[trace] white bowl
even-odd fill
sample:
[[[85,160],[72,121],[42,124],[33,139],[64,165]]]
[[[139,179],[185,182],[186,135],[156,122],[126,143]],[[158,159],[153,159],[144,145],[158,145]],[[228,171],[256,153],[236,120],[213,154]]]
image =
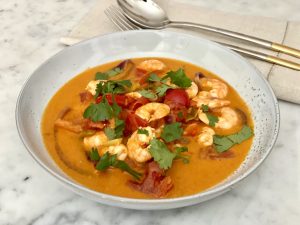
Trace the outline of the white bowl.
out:
[[[277,137],[279,126],[279,110],[277,101],[270,86],[257,69],[250,64],[244,58],[232,51],[216,43],[200,38],[180,33],[161,31],[144,31],[132,31],[115,33],[97,37],[67,48],[52,57],[39,67],[28,79],[20,93],[16,108],[16,122],[20,137],[31,155],[40,165],[64,184],[78,194],[101,203],[120,207],[144,210],[149,209],[164,209],[181,207],[195,204],[215,197],[229,190],[242,179],[246,177],[258,167],[270,152]],[[152,57],[150,56],[174,58],[195,64],[215,73],[233,86],[247,103],[251,110],[253,116],[255,127],[254,131],[255,135],[251,149],[246,159],[234,173],[223,182],[201,193],[183,197],[167,199],[137,199],[114,196],[94,191],[76,182],[66,175],[54,162],[45,148],[40,131],[40,123],[43,112],[48,102],[58,89],[73,77],[88,68],[108,62],[123,59],[138,57]]]

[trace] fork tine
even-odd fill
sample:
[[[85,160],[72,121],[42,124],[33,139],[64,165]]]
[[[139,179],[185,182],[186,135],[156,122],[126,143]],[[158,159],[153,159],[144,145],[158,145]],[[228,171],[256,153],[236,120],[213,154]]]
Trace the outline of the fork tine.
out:
[[[110,6],[115,10],[115,13],[119,15],[119,16],[122,20],[123,21],[129,26],[133,29],[142,29],[136,25],[132,22],[125,16],[123,12],[120,8],[121,7],[113,6],[114,5]]]
[[[119,13],[115,10],[113,6],[111,6],[107,9],[109,9],[111,14],[119,24],[120,25],[126,29],[127,30],[133,30],[134,28],[127,24],[125,20],[120,17]]]
[[[124,31],[129,30],[125,27],[124,26],[124,25],[120,23],[118,19],[115,18],[112,14],[110,9],[108,7],[104,12],[111,22],[118,28],[122,31]]]

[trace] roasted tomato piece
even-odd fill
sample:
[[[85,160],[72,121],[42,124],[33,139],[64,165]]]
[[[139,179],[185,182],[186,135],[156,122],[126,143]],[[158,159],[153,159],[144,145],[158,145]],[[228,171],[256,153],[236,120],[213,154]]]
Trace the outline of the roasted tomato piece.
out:
[[[84,92],[79,93],[81,103],[85,103],[91,101],[93,99],[93,95],[89,92],[88,91],[84,91]]]
[[[147,79],[149,78],[149,73],[147,71],[139,69],[136,69],[136,76],[137,74],[139,84],[140,84],[142,85],[147,83]]]
[[[116,94],[118,95],[114,95],[116,103],[120,106],[122,107],[126,107],[128,105],[129,101],[129,100],[126,95],[122,95]],[[106,94],[106,98],[109,104],[112,105],[113,103],[113,101],[112,94]],[[96,103],[100,103],[102,100],[102,96],[99,96],[98,98],[97,96]]]
[[[143,181],[140,183],[133,181],[129,181],[129,186],[136,190],[143,192],[143,193],[150,194],[156,197],[162,197],[166,195],[173,187],[173,181],[172,183],[171,177],[165,175],[165,171],[159,168],[159,165],[155,162],[153,161],[147,164],[147,170]]]
[[[148,124],[148,122],[144,120],[135,114],[135,112],[131,110],[123,110],[121,113],[120,118],[124,120],[125,120],[125,130],[124,132],[125,136],[126,136],[130,134],[138,129],[138,127],[146,127]]]
[[[171,110],[169,114],[165,119],[166,123],[181,122],[185,122],[185,121],[187,114],[187,109],[184,107],[182,106],[180,107],[179,108],[177,104],[177,108],[173,108],[173,110],[171,106],[170,105],[171,109]]]
[[[184,89],[169,89],[166,94],[164,101],[164,103],[169,105],[171,108],[171,109],[175,107],[182,106],[189,107],[190,103],[190,101],[188,95]]]

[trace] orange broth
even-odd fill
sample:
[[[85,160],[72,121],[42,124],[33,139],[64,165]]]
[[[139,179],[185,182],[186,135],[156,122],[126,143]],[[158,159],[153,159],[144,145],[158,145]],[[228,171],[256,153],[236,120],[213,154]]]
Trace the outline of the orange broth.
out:
[[[79,183],[93,190],[104,193],[114,195],[133,198],[153,198],[153,197],[133,189],[127,185],[128,180],[132,179],[130,175],[117,169],[109,169],[104,172],[96,171],[92,163],[87,159],[80,135],[62,129],[58,129],[57,136],[58,143],[61,147],[58,152],[55,145],[54,128],[54,123],[61,110],[67,106],[73,108],[80,108],[80,102],[79,93],[83,91],[89,81],[94,79],[95,73],[101,71],[105,71],[115,66],[118,62],[113,62],[107,64],[95,67],[87,70],[75,77],[64,85],[53,97],[48,104],[43,115],[41,126],[41,130],[45,145],[51,156],[57,164],[66,174]],[[191,155],[189,163],[185,164],[180,160],[175,160],[172,167],[166,173],[173,179],[174,187],[164,198],[171,198],[185,196],[195,194],[205,190],[221,182],[234,172],[241,164],[244,160],[251,146],[253,137],[230,149],[230,151],[234,153],[234,157],[230,158],[214,159],[204,159],[199,156],[199,148],[195,140],[191,139],[190,143],[187,146]],[[205,76],[220,79],[220,78],[208,71],[195,65],[189,63],[167,58],[157,58],[166,64],[170,70],[176,70],[180,67],[184,69],[187,75],[192,79],[196,72],[202,72]],[[229,92],[226,98],[232,102],[230,106],[236,107],[244,112],[247,118],[248,125],[253,128],[253,123],[250,112],[246,104],[232,87],[229,85]],[[66,117],[70,119],[82,116],[77,113],[71,113]],[[136,64],[146,59],[145,58],[136,58],[131,60]],[[126,79],[136,76],[134,74],[130,74]]]

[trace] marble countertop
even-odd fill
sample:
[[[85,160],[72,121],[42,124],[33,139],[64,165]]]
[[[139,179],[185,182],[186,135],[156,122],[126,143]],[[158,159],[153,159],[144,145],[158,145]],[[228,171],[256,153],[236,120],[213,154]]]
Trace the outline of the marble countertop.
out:
[[[280,225],[285,224],[294,225],[299,224],[300,216],[300,106],[286,102],[280,101],[281,119],[281,126],[278,140],[273,151],[260,168],[232,191],[213,200],[194,206],[174,210],[158,211],[136,211],[105,206],[82,198],[67,189],[43,170],[29,155],[19,139],[16,129],[14,115],[15,105],[18,94],[22,85],[28,76],[44,61],[50,56],[64,48],[58,41],[60,37],[65,35],[93,5],[97,0],[47,0],[42,1],[28,0],[19,1],[15,0],[6,1],[0,0],[0,27],[1,31],[0,40],[0,167],[0,225],[60,225],[141,224],[179,224],[199,225],[228,224],[250,225],[257,224],[264,225],[269,224]],[[232,12],[236,12],[244,14],[262,15],[284,19],[300,20],[299,8],[300,4],[299,0],[264,0],[258,1],[244,0],[240,1],[222,0],[185,0],[195,4]]]

